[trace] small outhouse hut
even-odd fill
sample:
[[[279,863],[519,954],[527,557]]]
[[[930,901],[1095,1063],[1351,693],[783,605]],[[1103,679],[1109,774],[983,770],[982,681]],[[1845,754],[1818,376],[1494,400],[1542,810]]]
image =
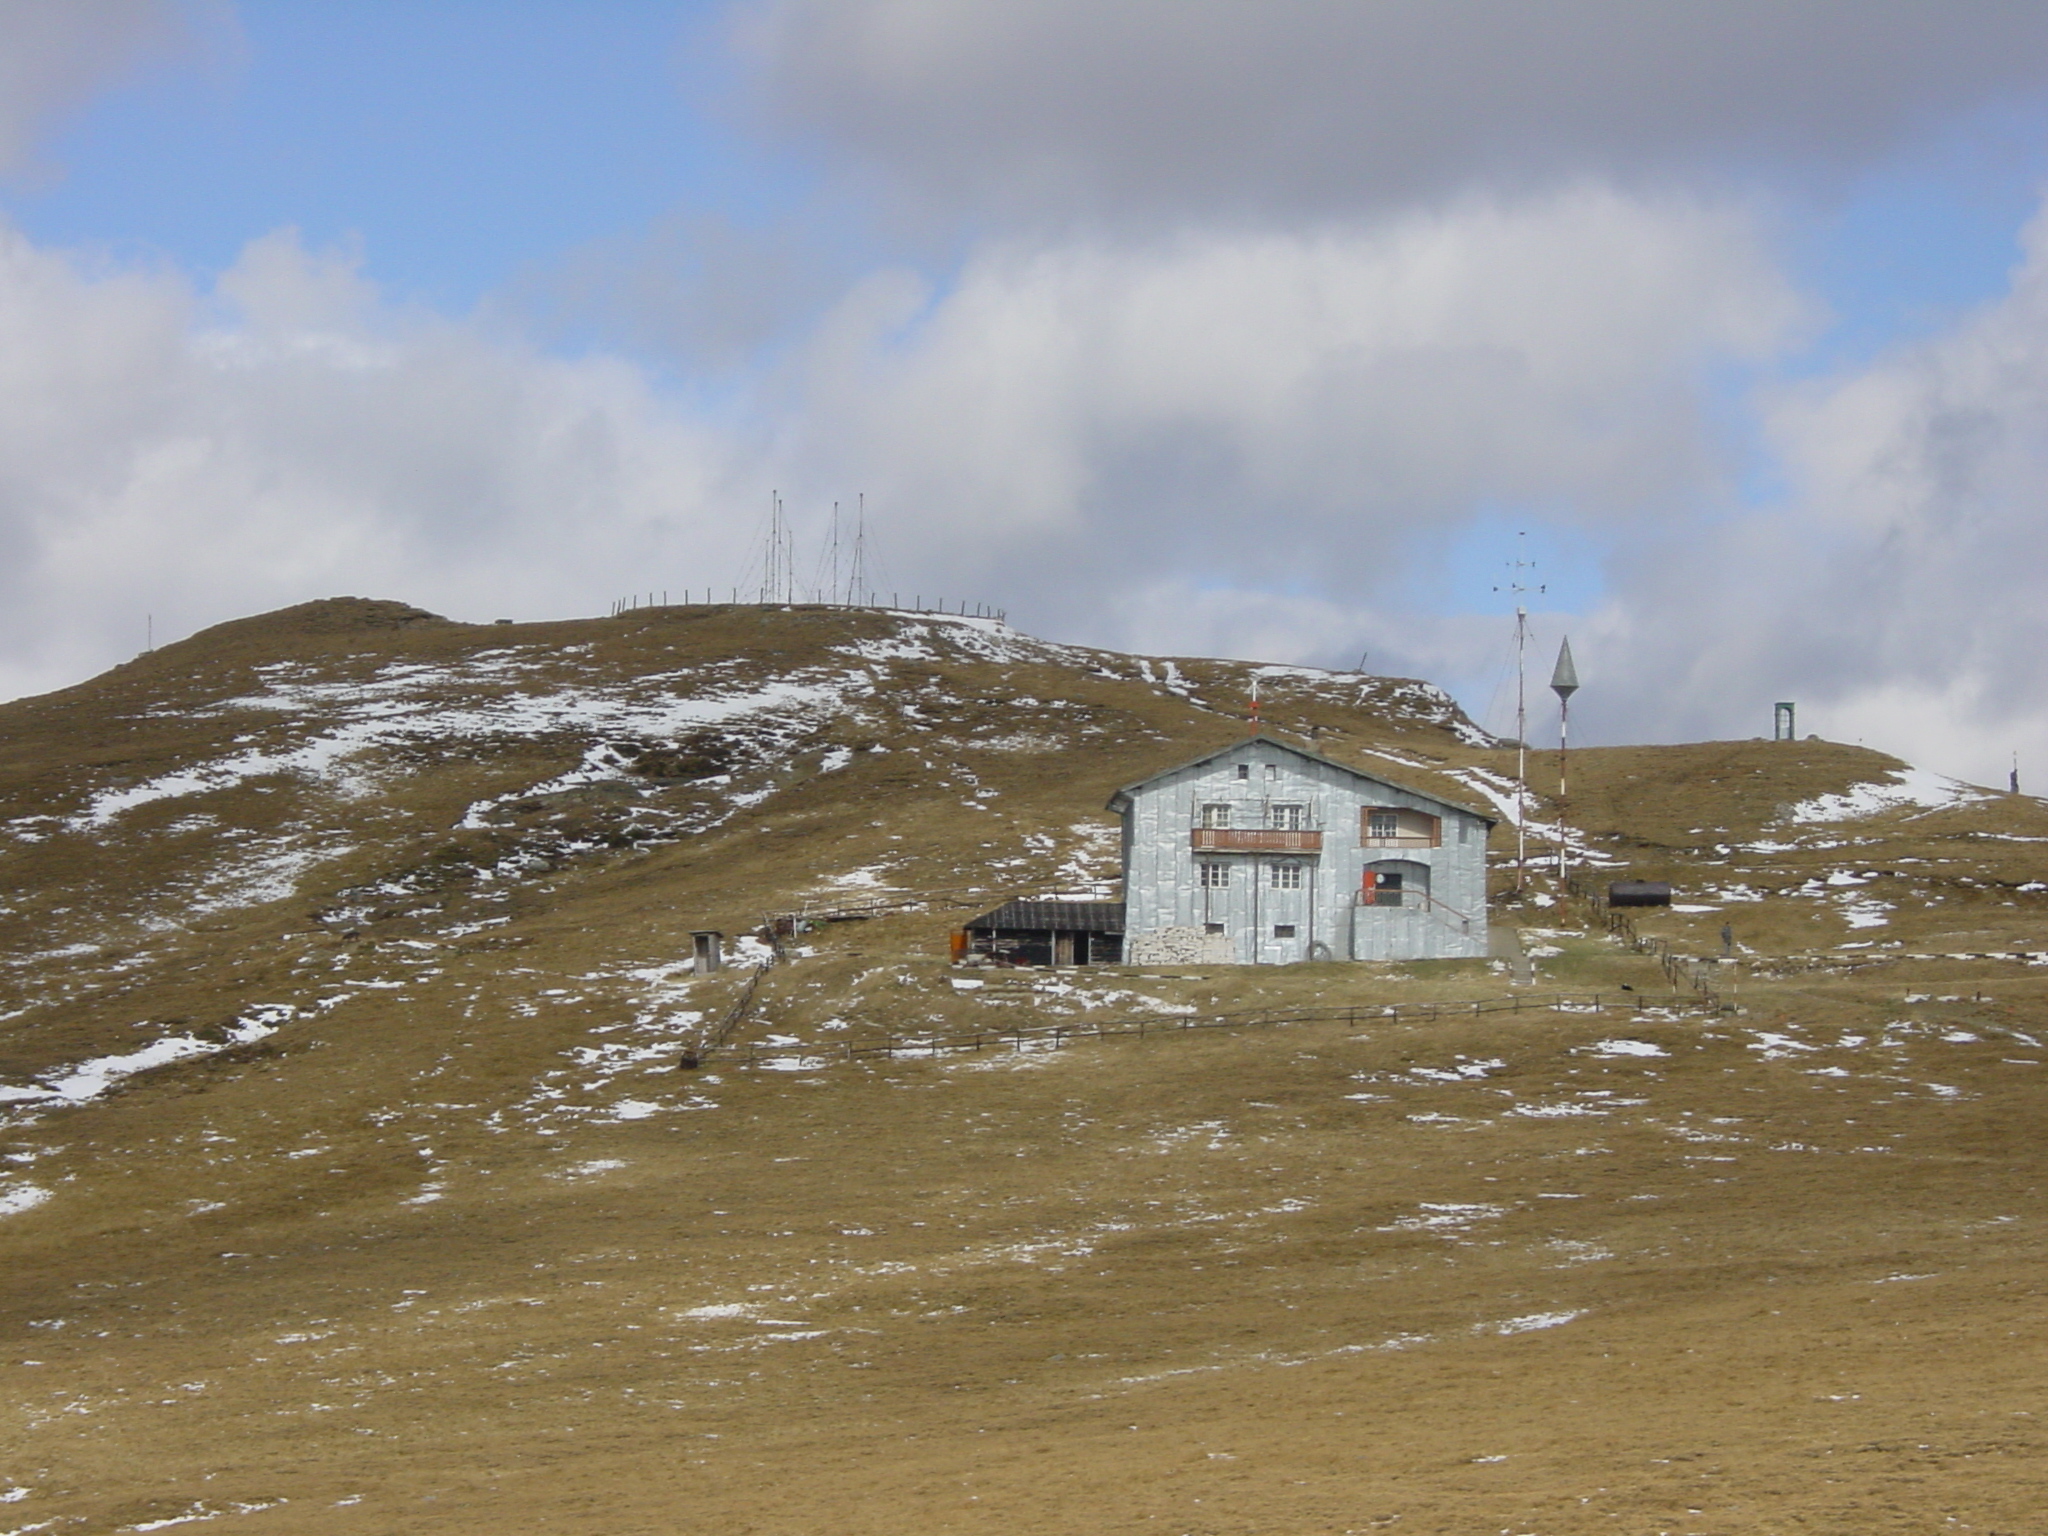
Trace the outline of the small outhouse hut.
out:
[[[1256,735],[1117,790],[1108,805],[1121,819],[1125,963],[1286,963],[1304,960],[1394,960],[1486,956],[1486,843],[1495,817],[1275,739]]]

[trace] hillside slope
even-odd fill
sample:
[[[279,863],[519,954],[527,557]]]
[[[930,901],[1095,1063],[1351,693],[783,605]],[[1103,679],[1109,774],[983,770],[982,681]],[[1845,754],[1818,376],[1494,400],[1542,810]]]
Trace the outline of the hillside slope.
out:
[[[1533,756],[1532,876],[1512,891],[1513,827],[1496,830],[1496,922],[1519,929],[1535,985],[1486,964],[958,977],[944,963],[948,929],[1009,895],[1105,891],[1115,872],[1110,790],[1236,736],[1254,673],[1273,729],[1425,788],[1507,804],[1512,758],[1422,682],[1057,647],[980,620],[825,609],[681,608],[552,625],[460,626],[399,604],[338,599],[220,627],[59,694],[0,707],[0,962],[0,1324],[12,1405],[0,1434],[0,1526],[100,1531],[202,1519],[245,1530],[971,1530],[1643,1529],[1922,1528],[1937,1513],[2018,1529],[2039,1498],[2032,1387],[2005,1341],[2036,1282],[2041,994],[2038,954],[2048,814],[2038,801],[1957,787],[1855,747],[1747,742],[1574,752],[1565,822],[1577,866],[1675,880],[1681,907],[1642,922],[1676,953],[1718,957],[1724,921],[1739,945],[1712,1014],[1553,880],[1555,762]],[[1350,1021],[978,1053],[848,1059],[842,1047],[1050,1024],[1336,1006]],[[834,914],[762,979],[728,1049],[685,1065],[750,975],[689,976],[691,929],[747,934],[784,913]],[[1563,992],[1627,1004],[1451,1017],[1445,1006]]]

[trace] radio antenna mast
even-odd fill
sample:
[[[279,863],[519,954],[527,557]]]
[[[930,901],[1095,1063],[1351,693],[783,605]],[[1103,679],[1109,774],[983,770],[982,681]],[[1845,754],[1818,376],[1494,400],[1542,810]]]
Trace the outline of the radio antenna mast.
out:
[[[1495,591],[1507,591],[1516,598],[1515,619],[1516,666],[1517,677],[1516,718],[1517,771],[1516,782],[1516,892],[1524,888],[1526,869],[1527,764],[1526,691],[1526,651],[1528,636],[1528,615],[1522,599],[1528,595],[1545,593],[1545,585],[1528,585],[1524,573],[1534,574],[1535,563],[1524,558],[1526,531],[1517,531],[1516,559],[1509,562],[1509,578],[1505,587],[1495,586]]]
[[[840,504],[836,499],[833,504],[830,540],[830,584],[826,600],[836,603],[840,600]]]
[[[865,551],[865,528],[864,493],[858,494],[856,524],[848,586],[849,590],[849,601],[856,605],[863,605],[866,601],[866,586],[868,579]]]
[[[776,507],[777,521],[777,534],[780,551],[779,570],[781,589],[771,600],[779,603],[792,602],[795,598],[795,542],[790,530],[785,505],[778,494]]]
[[[791,600],[785,593],[793,593],[794,575],[794,546],[787,529],[782,500],[778,491],[771,491],[770,515],[765,543],[762,581],[758,599],[763,605]]]

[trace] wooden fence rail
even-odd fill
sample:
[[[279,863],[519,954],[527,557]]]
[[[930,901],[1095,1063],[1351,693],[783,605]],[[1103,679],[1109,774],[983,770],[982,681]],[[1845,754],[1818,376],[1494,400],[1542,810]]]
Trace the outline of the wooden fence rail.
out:
[[[772,956],[769,960],[757,966],[733,1001],[720,1015],[711,1027],[703,1033],[693,1056],[699,1062],[712,1051],[724,1047],[732,1034],[749,1012],[763,977],[776,961]]]
[[[1567,892],[1584,902],[1604,923],[1610,935],[1622,939],[1636,952],[1654,954],[1670,986],[1675,990],[1688,985],[1707,1007],[1719,1011],[1722,1004],[1717,986],[1688,959],[1671,952],[1668,939],[1641,935],[1629,913],[1615,911],[1593,883],[1578,875],[1572,875],[1566,881]]]

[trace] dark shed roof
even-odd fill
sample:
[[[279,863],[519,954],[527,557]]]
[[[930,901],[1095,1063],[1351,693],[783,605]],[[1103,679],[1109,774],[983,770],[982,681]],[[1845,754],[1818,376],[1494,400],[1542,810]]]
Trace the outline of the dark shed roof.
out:
[[[972,920],[966,926],[972,930],[1035,931],[1106,933],[1123,933],[1125,928],[1125,905],[1120,902],[1046,902],[1012,901],[983,916]]]

